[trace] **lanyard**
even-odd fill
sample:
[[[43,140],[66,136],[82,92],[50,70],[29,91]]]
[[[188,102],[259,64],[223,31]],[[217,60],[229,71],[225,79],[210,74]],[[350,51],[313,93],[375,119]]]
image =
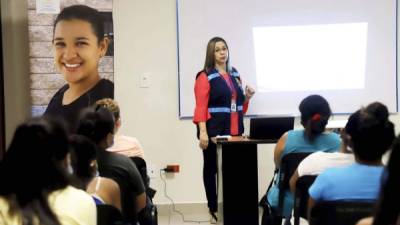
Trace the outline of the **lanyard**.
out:
[[[237,95],[236,91],[234,87],[234,85],[231,78],[230,74],[228,72],[227,77],[227,79],[224,79],[226,78],[222,75],[221,75],[224,80],[229,88],[232,94],[232,101],[236,101],[236,95]]]
[[[226,80],[225,77],[221,75],[224,80],[229,88],[231,92],[231,104],[230,111],[233,112],[237,112],[237,106],[236,102],[237,94],[232,80],[230,74],[229,75],[228,73],[227,78]]]

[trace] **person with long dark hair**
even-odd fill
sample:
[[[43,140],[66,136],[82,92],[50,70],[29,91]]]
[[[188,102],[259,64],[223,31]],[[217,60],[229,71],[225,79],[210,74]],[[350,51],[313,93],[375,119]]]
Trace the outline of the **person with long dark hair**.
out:
[[[209,139],[218,135],[242,135],[244,131],[243,120],[243,115],[247,110],[249,100],[253,95],[255,91],[247,85],[243,90],[240,75],[236,69],[230,65],[230,58],[228,45],[225,40],[219,37],[214,37],[208,42],[204,69],[197,74],[194,88],[196,101],[196,106],[194,114],[193,122],[197,124],[198,131],[199,145],[203,152],[204,165],[203,166],[203,179],[212,223],[216,223],[217,219],[216,172],[217,174],[216,145]]]
[[[0,224],[32,224],[36,225],[71,224],[87,225],[92,224],[96,224],[96,208],[93,200],[88,194],[69,185],[70,168],[69,155],[69,144],[66,131],[61,123],[56,120],[49,118],[35,118],[17,127],[10,145],[6,154],[3,160],[0,164],[0,179],[2,182],[0,186]]]
[[[279,178],[280,168],[280,164],[282,157],[290,153],[309,152],[315,152],[319,151],[330,152],[337,152],[340,148],[341,141],[339,135],[325,130],[328,121],[331,115],[331,109],[327,100],[319,95],[310,95],[302,100],[299,106],[299,110],[301,114],[301,123],[304,129],[294,130],[289,131],[282,135],[275,146],[274,157],[275,166],[278,171],[277,175]],[[275,180],[267,194],[267,201],[273,209],[277,210],[279,199],[279,180]],[[284,195],[283,209],[282,216],[286,218],[290,217],[294,202],[293,194],[288,189]]]
[[[75,175],[78,180],[77,187],[84,190],[92,196],[96,204],[106,204],[111,205],[120,210],[121,210],[121,196],[120,189],[117,183],[113,180],[105,177],[100,177],[98,169],[98,164],[96,158],[96,154],[97,148],[95,144],[83,135],[73,135],[70,137],[71,151],[71,164]]]

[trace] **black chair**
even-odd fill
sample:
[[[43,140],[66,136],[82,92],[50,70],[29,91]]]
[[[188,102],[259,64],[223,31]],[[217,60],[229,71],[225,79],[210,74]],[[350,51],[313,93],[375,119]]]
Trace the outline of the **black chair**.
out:
[[[294,204],[294,225],[299,225],[300,217],[307,219],[307,209],[309,194],[308,190],[315,180],[317,176],[307,175],[308,176],[303,176],[299,177],[296,183],[295,195]]]
[[[289,184],[290,179],[293,174],[296,170],[299,164],[302,160],[313,152],[300,152],[298,153],[290,153],[282,157],[281,162],[280,169],[280,173],[278,178],[279,180],[279,200],[277,212],[278,216],[282,217],[283,208],[284,200],[284,192],[290,189]]]
[[[157,225],[158,223],[158,213],[156,205],[154,205],[153,200],[156,190],[152,189],[149,185],[150,185],[150,179],[147,173],[147,166],[146,162],[143,158],[135,156],[136,157],[131,157],[129,158],[133,161],[137,168],[142,178],[143,182],[145,186],[147,198],[146,201],[146,207],[139,212],[138,215],[138,222],[142,225]]]
[[[122,225],[124,224],[122,215],[120,211],[112,205],[103,204],[101,205],[96,205],[97,211],[97,225]]]
[[[369,201],[363,201],[324,201],[316,203],[311,212],[309,223],[311,225],[352,225],[356,224],[358,220],[370,216],[372,216],[374,208],[375,202]]]
[[[146,188],[146,190],[149,186],[150,179],[147,173],[147,166],[146,162],[143,158],[135,156],[129,158],[133,161],[137,168],[142,178],[144,184]]]

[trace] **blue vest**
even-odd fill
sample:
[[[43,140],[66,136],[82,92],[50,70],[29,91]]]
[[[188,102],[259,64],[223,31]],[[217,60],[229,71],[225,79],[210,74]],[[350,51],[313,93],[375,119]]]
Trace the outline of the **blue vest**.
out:
[[[231,129],[231,109],[232,93],[230,88],[223,77],[222,77],[215,68],[209,71],[205,71],[207,75],[210,86],[210,90],[208,106],[208,110],[212,117],[206,122],[207,132],[209,137],[213,137],[217,135],[231,135],[230,127]],[[230,78],[235,89],[237,94],[236,102],[238,114],[239,135],[244,132],[243,119],[243,105],[245,98],[242,87],[240,85],[240,76],[236,69],[232,68],[233,69],[229,72]],[[199,75],[203,70],[197,74]]]

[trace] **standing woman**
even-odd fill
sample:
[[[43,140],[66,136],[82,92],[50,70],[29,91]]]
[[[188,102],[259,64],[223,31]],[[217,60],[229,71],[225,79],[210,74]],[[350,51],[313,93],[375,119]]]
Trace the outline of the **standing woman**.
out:
[[[216,153],[216,145],[209,139],[218,135],[231,135],[233,136],[240,135],[244,132],[243,119],[243,115],[247,110],[248,106],[248,102],[255,92],[251,87],[246,86],[245,91],[243,91],[242,84],[238,71],[229,65],[229,51],[228,46],[225,40],[219,37],[214,37],[208,42],[204,69],[197,74],[194,90],[196,101],[196,106],[194,114],[193,122],[197,124],[198,130],[199,145],[203,152],[204,163],[203,168],[203,178],[212,224],[218,220],[216,214],[217,208],[216,183],[217,164]]]
[[[54,59],[56,67],[63,76],[67,83],[53,96],[44,114],[59,116],[67,120],[71,130],[75,127],[77,116],[80,110],[93,104],[98,100],[106,97],[113,98],[114,94],[114,86],[111,81],[100,78],[98,68],[100,60],[106,53],[109,41],[104,35],[104,26],[101,14],[96,10],[87,6],[81,5],[74,5],[63,9],[54,22],[53,39]]]

